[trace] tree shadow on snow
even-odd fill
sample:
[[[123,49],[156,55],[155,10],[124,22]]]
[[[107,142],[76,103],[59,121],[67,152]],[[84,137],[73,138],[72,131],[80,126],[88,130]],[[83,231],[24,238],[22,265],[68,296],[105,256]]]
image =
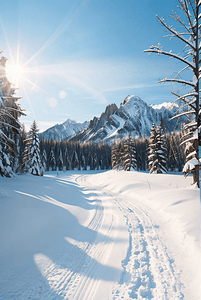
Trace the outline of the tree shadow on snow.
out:
[[[96,280],[100,279],[110,281],[120,269],[109,266],[100,264],[97,260],[89,256],[87,252],[90,246],[95,244],[97,233],[96,229],[82,226],[74,215],[68,210],[69,206],[76,206],[87,211],[95,209],[94,203],[96,195],[92,192],[80,187],[73,182],[61,180],[55,180],[55,178],[43,178],[43,183],[40,182],[39,178],[33,177],[31,181],[28,175],[29,180],[26,185],[26,176],[24,183],[16,187],[12,201],[18,201],[18,205],[9,217],[14,219],[12,223],[8,224],[4,232],[4,241],[5,249],[9,249],[8,252],[3,254],[2,258],[4,262],[4,269],[11,270],[3,284],[5,284],[0,295],[7,299],[14,297],[17,299],[37,298],[46,299],[50,298],[63,299],[68,289],[68,284],[74,284],[72,275],[77,274],[83,275]],[[109,237],[102,236],[98,233],[100,242],[111,243],[112,239]],[[97,243],[97,251],[102,251]]]

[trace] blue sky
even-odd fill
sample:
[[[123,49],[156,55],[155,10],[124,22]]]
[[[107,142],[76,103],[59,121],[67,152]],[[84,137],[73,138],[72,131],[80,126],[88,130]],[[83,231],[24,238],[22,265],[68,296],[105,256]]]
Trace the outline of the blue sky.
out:
[[[167,33],[157,20],[156,14],[164,18],[169,25],[174,22],[169,16],[176,7],[177,1],[146,0],[142,1],[134,0],[72,0],[46,1],[30,0],[14,1],[8,0],[1,3],[0,20],[1,49],[9,64],[16,63],[18,56],[19,64],[25,69],[24,78],[18,84],[17,95],[24,97],[19,102],[22,108],[26,109],[27,116],[20,120],[28,126],[36,120],[41,131],[57,123],[62,123],[68,118],[81,122],[100,115],[108,104],[116,103],[118,107],[127,95],[137,95],[150,104],[173,101],[175,97],[170,94],[172,88],[170,84],[156,84],[157,80],[167,77],[172,77],[181,66],[179,63],[166,57],[159,57],[153,54],[149,56],[142,51],[160,42],[167,50],[176,49],[175,53],[181,51],[181,45],[175,40],[164,39],[161,37]]]

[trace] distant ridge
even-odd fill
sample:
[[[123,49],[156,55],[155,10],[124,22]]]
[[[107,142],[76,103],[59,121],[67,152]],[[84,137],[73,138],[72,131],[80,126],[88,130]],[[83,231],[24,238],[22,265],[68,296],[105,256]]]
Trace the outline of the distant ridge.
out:
[[[83,123],[79,123],[70,119],[61,124],[58,124],[48,129],[40,134],[40,138],[43,138],[47,140],[61,140],[66,139],[71,141],[90,142],[98,142],[111,143],[115,139],[121,139],[127,136],[130,131],[132,136],[142,136],[146,135],[149,136],[152,125],[153,122],[158,126],[161,120],[163,132],[170,132],[174,130],[181,130],[181,124],[187,121],[186,115],[179,119],[170,120],[175,114],[178,108],[177,104],[169,102],[165,102],[157,105],[149,105],[138,96],[127,96],[119,107],[115,104],[111,104],[106,107],[105,112],[102,113],[100,117],[94,117],[90,122],[86,121]]]
[[[67,119],[64,123],[60,124],[57,124],[43,132],[39,134],[39,137],[44,139],[47,140],[62,140],[71,136],[78,133],[89,126],[89,121],[85,121],[84,123],[79,123],[73,120],[69,119]]]

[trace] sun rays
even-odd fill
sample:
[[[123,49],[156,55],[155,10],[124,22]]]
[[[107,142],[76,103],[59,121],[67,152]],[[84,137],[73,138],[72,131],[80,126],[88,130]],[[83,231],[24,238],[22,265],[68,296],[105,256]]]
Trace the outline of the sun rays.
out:
[[[6,68],[6,72],[8,80],[12,83],[17,87],[18,87],[20,82],[24,79],[26,75],[25,76],[26,71],[23,67],[23,66],[17,63],[16,64],[10,63],[8,61]]]

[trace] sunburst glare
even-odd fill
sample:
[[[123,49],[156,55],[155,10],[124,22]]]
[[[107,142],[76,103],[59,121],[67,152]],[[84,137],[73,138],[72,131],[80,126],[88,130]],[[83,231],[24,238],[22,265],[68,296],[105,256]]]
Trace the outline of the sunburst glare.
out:
[[[21,65],[17,63],[16,64],[10,63],[8,61],[6,68],[6,72],[8,80],[12,83],[17,87],[19,87],[19,83],[22,83],[24,80],[26,72],[26,69]]]

